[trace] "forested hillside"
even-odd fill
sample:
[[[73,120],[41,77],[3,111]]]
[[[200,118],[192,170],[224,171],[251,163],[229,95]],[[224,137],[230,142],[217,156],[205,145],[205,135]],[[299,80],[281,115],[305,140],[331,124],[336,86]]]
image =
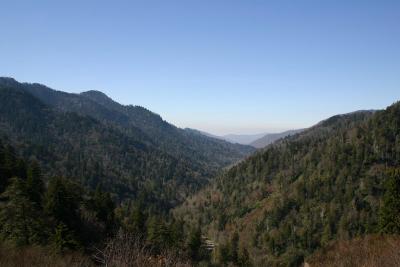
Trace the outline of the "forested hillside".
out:
[[[237,250],[232,252],[232,245],[241,248],[244,254],[248,253],[256,266],[298,266],[316,250],[334,240],[350,239],[357,236],[380,232],[397,233],[399,223],[394,219],[400,210],[400,206],[393,199],[398,199],[400,186],[398,171],[400,167],[400,103],[396,103],[383,111],[367,111],[335,116],[299,134],[284,139],[267,147],[218,177],[213,184],[184,203],[175,213],[191,223],[202,225],[209,238],[218,244],[216,255],[220,263],[232,262],[238,264]],[[382,200],[389,187],[395,192],[387,202],[391,206],[389,215],[382,215]]]
[[[19,151],[0,139],[0,266],[80,266],[124,266],[128,267],[157,266],[191,266],[191,261],[196,260],[201,251],[201,237],[195,229],[173,219],[145,209],[142,201],[120,204],[99,184],[95,190],[88,190],[78,183],[62,177],[45,176],[36,160],[27,161],[18,157]]]
[[[212,173],[222,167],[234,163],[254,151],[253,147],[234,144],[217,139],[195,134],[176,127],[163,120],[160,116],[140,106],[124,106],[114,101],[101,92],[95,91],[90,91],[79,94],[72,94],[53,90],[43,85],[37,84],[19,83],[12,79],[8,78],[0,78],[0,85],[6,85],[12,88],[19,88],[30,93],[47,105],[57,110],[67,112],[74,112],[86,116],[92,117],[106,125],[117,127],[123,134],[133,136],[142,141],[150,143],[166,153],[171,155],[176,158],[184,158],[192,162],[191,164],[203,169]]]
[[[234,145],[221,141],[188,133],[165,122],[157,115],[140,107],[122,106],[98,92],[88,92],[81,95],[71,94],[55,91],[41,85],[33,84],[21,84],[12,79],[2,78],[0,82],[0,135],[11,144],[15,145],[24,158],[35,157],[43,167],[45,174],[52,176],[60,176],[77,180],[90,188],[95,188],[99,183],[120,199],[143,199],[146,204],[164,211],[182,201],[188,194],[197,190],[205,184],[222,168],[240,159],[253,149],[249,147]]]
[[[135,198],[141,193],[148,196],[154,203],[158,201],[165,202],[156,204],[168,207],[168,202],[176,200],[179,196],[178,194],[205,183],[205,178],[200,170],[193,169],[188,162],[174,158],[163,152],[143,143],[132,137],[123,135],[118,130],[108,127],[89,117],[84,117],[74,113],[60,113],[56,112],[26,92],[21,90],[2,88],[0,92],[1,132],[11,143],[16,145],[20,153],[26,158],[34,157],[43,164],[44,172],[50,176],[58,176],[65,177],[75,180],[80,179],[83,184],[93,188],[101,184],[122,199],[128,197]]]

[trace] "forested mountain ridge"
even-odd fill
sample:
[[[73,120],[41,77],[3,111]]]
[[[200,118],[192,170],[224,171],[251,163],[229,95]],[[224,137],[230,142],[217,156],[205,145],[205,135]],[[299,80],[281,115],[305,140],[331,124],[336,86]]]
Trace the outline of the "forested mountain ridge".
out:
[[[379,232],[379,215],[387,178],[393,170],[400,168],[400,102],[382,111],[366,111],[334,116],[301,133],[286,138],[263,149],[219,176],[214,183],[191,198],[174,212],[179,216],[183,216],[186,221],[201,224],[209,237],[219,244],[218,254],[221,262],[235,262],[235,257],[228,253],[233,241],[237,245],[240,236],[240,246],[247,249],[256,266],[298,266],[317,249],[333,240],[347,239],[362,235]]]
[[[0,78],[0,84],[7,84],[16,88],[20,88],[27,91],[39,99],[46,104],[58,110],[73,112],[92,117],[103,123],[117,127],[124,133],[141,139],[145,142],[150,142],[162,151],[175,157],[183,158],[187,158],[201,168],[207,168],[212,174],[220,168],[231,164],[241,159],[255,150],[251,146],[236,145],[220,140],[194,134],[178,128],[162,119],[159,115],[152,112],[142,107],[129,105],[125,106],[114,101],[103,93],[96,91],[89,91],[79,94],[73,94],[53,90],[45,86],[39,84],[19,83],[12,79],[8,78]]]
[[[102,183],[111,192],[115,193],[122,199],[128,196],[134,198],[147,191],[154,202],[162,198],[166,203],[176,201],[176,195],[163,196],[169,189],[176,188],[184,192],[194,188],[206,182],[201,170],[193,169],[188,162],[174,158],[163,152],[123,134],[112,127],[107,127],[90,117],[84,117],[74,113],[59,113],[50,108],[23,90],[0,88],[0,112],[1,134],[7,138],[11,144],[15,145],[25,158],[33,156],[40,162],[48,176],[58,176],[72,178],[82,178],[82,184],[93,188]]]
[[[0,134],[20,151],[25,158],[35,156],[42,166],[47,175],[82,179],[82,183],[93,188],[98,184],[103,184],[109,191],[114,193],[122,199],[127,198],[134,199],[138,197],[145,198],[147,204],[168,208],[175,205],[184,199],[186,195],[200,188],[221,168],[241,158],[253,149],[243,146],[234,146],[222,141],[204,137],[194,137],[165,122],[157,115],[139,107],[121,106],[100,93],[88,92],[81,95],[69,94],[52,90],[44,86],[35,84],[21,84],[12,79],[2,78],[0,82]],[[180,133],[179,137],[170,135],[162,142],[163,129],[167,129],[165,135],[173,131]],[[178,147],[189,146],[182,152],[177,149],[171,151],[167,148],[180,141]],[[210,160],[206,156],[206,150],[213,154]],[[136,113],[138,118],[136,123],[140,128],[133,125]],[[152,134],[148,128],[154,129],[159,135]],[[181,135],[184,141],[180,142]]]

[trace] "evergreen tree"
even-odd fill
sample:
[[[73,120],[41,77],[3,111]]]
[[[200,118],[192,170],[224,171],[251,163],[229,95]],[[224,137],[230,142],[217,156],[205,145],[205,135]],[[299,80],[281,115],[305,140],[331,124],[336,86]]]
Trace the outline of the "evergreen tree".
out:
[[[248,251],[245,247],[241,252],[239,259],[238,265],[241,267],[251,267],[252,265],[250,258],[250,256]]]
[[[29,199],[37,206],[41,206],[44,190],[44,185],[40,168],[37,162],[35,160],[29,167],[27,173],[27,175],[26,186]]]
[[[184,221],[182,220],[173,220],[171,224],[170,225],[171,239],[173,244],[172,245],[178,248],[182,247],[182,244],[184,236]]]
[[[16,177],[11,179],[11,183],[2,195],[4,197],[8,200],[0,212],[0,231],[1,239],[10,241],[18,245],[27,245],[42,242],[46,231],[41,219],[42,217],[40,212],[37,208],[30,200],[27,193],[25,181]]]
[[[68,249],[75,249],[79,247],[79,245],[75,238],[73,234],[64,223],[60,222],[57,226],[52,236],[51,237],[51,243],[53,248],[56,252],[61,253]]]
[[[193,260],[201,260],[201,251],[202,239],[201,241],[202,234],[201,229],[202,228],[198,227],[190,233],[188,246],[190,255]]]
[[[15,169],[17,160],[16,155],[16,153],[13,147],[9,145],[7,147],[6,145],[4,156],[4,161],[3,165],[5,173],[5,175],[7,178],[11,178],[12,176],[16,175]]]
[[[158,216],[154,216],[150,217],[149,222],[147,228],[147,239],[155,248],[160,250],[161,249],[166,248],[171,246],[173,242],[171,237],[171,233],[169,228],[165,221],[160,217]]]
[[[68,186],[68,182],[60,178],[53,178],[49,183],[47,191],[44,197],[44,210],[46,214],[52,218],[55,222],[57,224],[63,223],[72,231],[78,232],[82,230],[81,226],[81,222],[79,212],[79,207],[80,201],[79,196],[76,195],[81,193],[72,191],[78,191],[73,188],[74,187]]]
[[[144,208],[141,204],[141,202],[140,202],[136,205],[135,205],[131,215],[132,228],[133,232],[134,232],[140,236],[142,236],[146,235],[145,226],[146,220],[146,216],[143,211],[143,207]]]
[[[222,264],[226,264],[230,261],[230,257],[229,246],[227,245],[222,244],[219,246],[218,253],[218,261]]]
[[[7,147],[1,147],[0,150],[0,193],[3,192],[9,183],[9,181],[13,176],[17,176],[15,169],[16,169],[16,158],[14,149],[10,146],[5,146]]]
[[[106,192],[102,192],[99,185],[98,185],[93,196],[94,208],[97,214],[97,217],[106,224],[107,231],[111,231],[114,225],[115,221],[115,216],[114,212],[115,208],[115,204],[111,197],[110,193]]]
[[[20,178],[24,180],[28,179],[27,178],[27,165],[24,160],[20,159],[17,159],[16,161],[14,174],[15,176]]]
[[[239,244],[239,234],[236,232],[235,232],[232,237],[230,244],[230,257],[231,261],[235,264],[238,264],[239,256],[238,258]]]
[[[5,166],[4,167],[5,157],[5,153],[4,148],[0,139],[0,193],[2,193],[5,189],[7,186],[8,179]]]
[[[395,234],[400,234],[400,169],[397,169],[389,171],[389,177],[386,183],[386,190],[383,199],[383,205],[380,212],[380,219],[379,223],[380,229],[382,233]]]

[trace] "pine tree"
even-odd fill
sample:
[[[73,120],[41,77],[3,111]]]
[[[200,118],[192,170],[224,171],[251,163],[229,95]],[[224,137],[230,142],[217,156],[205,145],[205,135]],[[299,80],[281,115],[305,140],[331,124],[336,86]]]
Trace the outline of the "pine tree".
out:
[[[42,221],[42,216],[40,211],[30,200],[27,193],[25,181],[16,177],[11,179],[11,183],[2,195],[2,196],[8,200],[5,205],[1,210],[0,215],[0,231],[1,239],[10,241],[18,245],[27,245],[42,242],[46,231]]]
[[[143,205],[142,207],[141,203],[138,203],[134,208],[131,215],[132,228],[133,232],[134,232],[139,235],[146,235],[145,228],[146,216],[143,211]]]
[[[386,183],[386,191],[383,198],[383,205],[380,212],[380,218],[379,225],[381,233],[396,234],[400,234],[400,169],[395,169],[397,170],[392,170],[388,172],[389,177]]]
[[[152,216],[149,220],[147,228],[147,240],[157,249],[161,249],[169,247],[172,245],[171,231],[165,221],[160,217],[156,216]]]
[[[1,139],[0,142],[0,193],[2,193],[5,189],[7,185],[8,179],[8,178],[6,175],[6,169],[4,165],[5,159],[5,153],[3,145],[1,143]]]
[[[20,178],[24,180],[28,179],[27,178],[27,165],[24,160],[20,159],[17,159],[16,162],[15,166],[15,170],[14,174],[15,176]]]
[[[111,197],[110,193],[106,192],[102,192],[100,187],[99,184],[96,188],[93,199],[94,204],[94,208],[97,214],[97,217],[106,224],[107,231],[111,231],[114,225],[115,217],[114,211],[115,209],[115,204]]]
[[[202,241],[201,239],[202,235],[201,228],[199,227],[194,230],[191,233],[189,237],[189,241],[188,246],[190,255],[192,259],[196,261],[201,259],[201,253],[200,248],[201,250]]]
[[[228,263],[230,259],[229,244],[227,245],[222,244],[219,246],[218,255],[218,259],[221,264],[226,264]]]
[[[235,232],[232,237],[230,244],[230,258],[232,262],[236,264],[238,263],[238,259],[239,241],[239,234],[236,232]]]
[[[68,182],[60,178],[53,178],[49,183],[48,188],[45,194],[44,199],[44,209],[45,213],[53,219],[56,224],[63,223],[71,230],[76,231],[81,231],[81,222],[79,212],[79,205],[80,200],[77,195],[81,192],[72,192],[77,190],[68,186]]]
[[[241,253],[239,259],[239,263],[237,264],[241,267],[251,267],[252,265],[250,258],[250,256],[248,250],[245,248],[244,248]]]
[[[172,245],[176,247],[181,247],[183,241],[184,233],[184,221],[180,219],[178,220],[173,220],[171,224],[170,225],[171,239],[173,244]]]
[[[55,229],[54,233],[51,237],[51,242],[52,246],[55,251],[56,252],[61,253],[68,249],[75,249],[79,247],[79,245],[75,238],[73,234],[64,223],[59,223]]]
[[[9,181],[12,177],[17,175],[16,170],[16,158],[14,149],[10,146],[6,146],[8,147],[1,147],[0,150],[0,192],[3,192],[9,183]]]
[[[42,203],[42,201],[44,190],[44,185],[40,168],[37,162],[35,160],[29,167],[27,173],[27,177],[26,184],[28,196],[31,201],[38,207],[40,207]]]
[[[4,165],[5,174],[6,178],[11,178],[11,177],[16,175],[15,170],[17,158],[16,157],[16,153],[13,147],[11,146],[6,146],[4,156],[4,160],[3,167]]]

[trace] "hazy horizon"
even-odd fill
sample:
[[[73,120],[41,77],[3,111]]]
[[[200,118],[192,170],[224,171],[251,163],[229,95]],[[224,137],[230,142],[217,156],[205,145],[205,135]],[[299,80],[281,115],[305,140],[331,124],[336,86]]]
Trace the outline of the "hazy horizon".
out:
[[[72,92],[100,90],[122,104],[141,105],[161,115],[164,119],[181,128],[192,128],[218,135],[231,134],[256,134],[308,127],[331,116],[366,109],[382,109],[400,99],[400,19],[398,15],[400,2],[392,1],[292,1],[205,1],[197,2],[175,1],[116,1],[112,3],[96,1],[70,1],[61,3],[50,1],[5,1],[1,5],[6,11],[0,18],[2,29],[0,48],[0,75],[12,77],[22,82],[38,82],[57,90]]]

